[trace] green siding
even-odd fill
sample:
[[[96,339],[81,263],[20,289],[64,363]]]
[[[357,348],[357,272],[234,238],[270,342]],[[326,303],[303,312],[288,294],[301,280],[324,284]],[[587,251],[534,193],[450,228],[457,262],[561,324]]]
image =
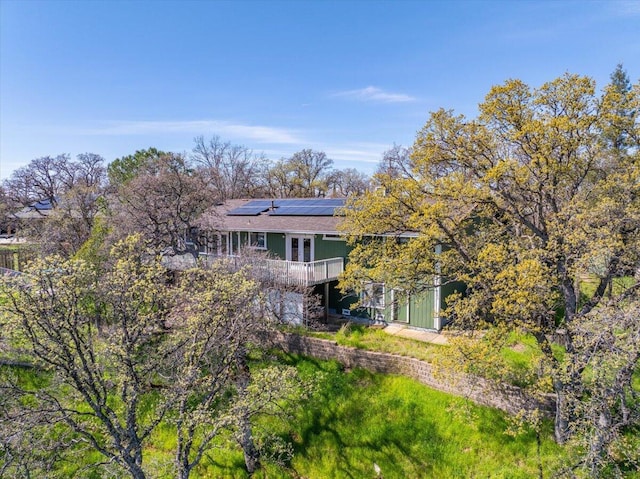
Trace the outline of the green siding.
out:
[[[435,291],[431,290],[418,294],[409,296],[408,298],[397,293],[392,295],[390,289],[385,289],[385,307],[383,313],[385,322],[397,322],[420,328],[431,329],[436,329],[434,301]],[[373,309],[369,308],[368,313],[369,317],[376,318],[376,313]]]
[[[395,301],[391,306],[393,309],[391,314],[395,321],[406,323],[409,323],[410,303],[411,298],[409,297],[398,295],[394,295]]]
[[[434,312],[434,290],[427,290],[425,292],[412,296],[410,300],[410,320],[409,324],[412,326],[429,329],[435,329]]]
[[[267,233],[267,248],[270,253],[274,255],[278,258],[284,260],[286,257],[286,246],[285,237],[284,233]]]
[[[446,297],[456,292],[465,292],[465,287],[464,283],[460,282],[453,282],[451,283],[445,284],[441,286],[441,309],[444,310],[447,306],[446,301]]]
[[[339,257],[346,258],[348,253],[347,250],[347,246],[345,241],[324,240],[322,235],[315,235],[315,260],[320,260]]]

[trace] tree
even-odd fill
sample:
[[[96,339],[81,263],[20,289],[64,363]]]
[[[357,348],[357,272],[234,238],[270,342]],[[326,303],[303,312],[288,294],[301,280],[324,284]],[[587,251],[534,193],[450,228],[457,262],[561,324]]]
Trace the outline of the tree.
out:
[[[33,203],[40,200],[48,200],[54,208],[51,215],[35,224],[23,224],[22,234],[30,236],[38,242],[43,253],[47,254],[58,253],[67,257],[75,253],[89,236],[95,218],[100,208],[101,199],[106,185],[106,172],[103,158],[97,154],[86,153],[77,155],[77,159],[73,162],[67,154],[54,157],[45,157],[34,159],[26,166],[15,171],[5,183],[5,188],[11,206],[16,209]]]
[[[12,216],[13,211],[10,203],[4,188],[1,184],[0,186],[0,233],[11,234],[14,229],[15,220]]]
[[[231,430],[243,452],[248,473],[252,473],[259,468],[261,452],[254,439],[255,433],[251,418],[261,413],[275,414],[288,400],[292,403],[306,396],[309,389],[297,379],[297,374],[292,368],[272,367],[262,368],[252,373],[249,368],[249,356],[264,344],[263,333],[274,325],[262,314],[267,300],[260,283],[255,281],[251,265],[239,271],[221,261],[206,269],[194,269],[185,273],[177,292],[179,317],[188,317],[188,323],[177,331],[175,338],[180,347],[175,350],[181,358],[174,361],[177,366],[176,379],[181,394],[176,408],[178,478],[186,478],[208,449],[212,440],[223,430]]]
[[[105,202],[104,195],[106,184],[106,171],[103,158],[97,154],[85,153],[77,156],[77,162],[65,162],[59,165],[59,179],[63,186],[56,207],[51,215],[46,219],[44,228],[40,239],[41,249],[44,254],[52,254],[57,253],[67,257],[75,254],[89,237],[97,216],[104,211]]]
[[[239,145],[234,145],[229,142],[222,142],[218,136],[213,136],[208,142],[202,136],[195,138],[195,144],[191,158],[198,166],[198,171],[206,180],[219,201],[224,201],[228,199],[247,198],[253,198],[262,196],[264,189],[264,179],[267,168],[266,159],[262,156],[256,155],[249,148]]]
[[[308,149],[304,149],[288,158],[279,160],[269,171],[267,177],[267,183],[268,191],[271,196],[284,198],[285,197],[315,197],[323,195],[328,191],[328,182],[333,160],[327,158],[326,154]]]
[[[400,145],[394,145],[392,148],[384,152],[383,157],[375,172],[375,177],[379,180],[386,178],[396,178],[407,175],[410,168],[410,160],[411,150]]]
[[[139,174],[144,172],[147,167],[168,154],[153,147],[145,150],[137,150],[134,154],[118,158],[111,162],[107,168],[108,179],[112,189],[116,189],[121,186],[127,183]]]
[[[163,364],[153,351],[158,342],[158,335],[164,331],[168,303],[165,284],[165,273],[156,263],[144,264],[135,243],[129,242],[113,252],[115,260],[112,270],[98,281],[94,270],[82,262],[65,260],[55,256],[35,263],[29,272],[32,283],[29,287],[10,290],[12,316],[7,324],[26,344],[25,354],[38,366],[51,373],[50,383],[36,390],[4,386],[5,392],[17,396],[14,409],[25,403],[32,406],[21,410],[22,414],[36,421],[36,432],[42,434],[44,424],[37,424],[37,419],[49,421],[48,427],[68,427],[79,440],[78,444],[97,451],[108,461],[112,461],[137,479],[145,477],[142,462],[143,445],[166,412],[166,407],[158,406],[153,414],[142,414],[143,401],[150,379],[163,375]],[[14,411],[12,423],[21,417]],[[26,444],[18,444],[18,450]]]
[[[611,124],[606,127],[603,134],[604,139],[612,149],[620,151],[629,146],[630,139],[629,136],[633,128],[633,123],[636,116],[635,107],[633,101],[632,85],[622,64],[618,64],[610,77],[611,81],[607,88],[608,92],[605,108],[611,112]]]
[[[65,165],[69,163],[70,159],[69,155],[62,154],[55,157],[48,156],[34,159],[26,166],[18,169],[13,172],[10,178],[5,181],[5,188],[11,200],[17,205],[26,206],[38,200],[50,200],[54,205],[64,186],[62,178],[64,174]]]
[[[332,196],[337,197],[360,196],[369,188],[369,177],[365,174],[353,168],[346,168],[342,170],[334,170],[327,176],[327,184]]]
[[[149,253],[140,237],[131,237],[114,247],[110,263],[102,274],[83,261],[52,257],[37,263],[30,269],[28,282],[10,283],[8,292],[11,299],[3,331],[10,330],[18,349],[13,352],[48,374],[37,386],[7,380],[0,383],[0,442],[5,449],[5,471],[13,477],[44,476],[78,454],[86,457],[91,450],[104,458],[86,466],[100,474],[121,475],[123,470],[133,477],[141,478],[156,475],[144,458],[153,433],[160,424],[176,433],[173,470],[176,478],[187,478],[204,456],[212,453],[212,441],[224,433],[237,438],[246,456],[250,473],[259,465],[260,451],[253,441],[252,419],[256,414],[271,413],[304,396],[305,388],[292,368],[271,366],[249,370],[249,353],[261,345],[260,333],[268,326],[258,314],[262,297],[257,284],[240,272],[232,272],[222,268],[188,270],[174,288],[158,259]]]
[[[570,398],[577,413],[572,427],[575,432],[570,445],[576,453],[576,465],[588,477],[624,476],[625,471],[640,470],[640,450],[637,432],[640,425],[640,392],[633,388],[633,375],[640,361],[640,324],[638,320],[640,309],[637,294],[628,294],[610,300],[584,317],[581,321],[571,324],[572,334],[576,339],[576,352],[570,359],[578,369],[586,371],[580,390]]]
[[[139,232],[159,252],[168,250],[173,254],[191,253],[196,257],[198,249],[196,234],[192,238],[196,243],[188,241],[192,229],[196,228],[198,218],[215,200],[215,194],[207,186],[203,178],[194,170],[183,156],[171,153],[157,157],[146,157],[147,163],[138,166],[137,174],[121,185],[117,192],[118,202],[113,205],[113,221],[118,222],[118,228],[114,233],[120,237]]]
[[[586,372],[579,362],[559,361],[553,353],[549,339],[562,333],[568,355],[580,354],[578,326],[588,314],[594,314],[614,279],[637,270],[640,250],[640,221],[638,119],[639,85],[629,92],[626,111],[634,115],[622,121],[614,100],[615,88],[609,87],[598,97],[592,79],[567,74],[534,90],[516,79],[492,88],[481,105],[479,118],[471,120],[444,110],[433,113],[417,137],[408,166],[398,174],[381,171],[375,178],[386,187],[383,195],[373,191],[351,201],[344,228],[356,245],[347,266],[342,287],[361,289],[365,280],[384,281],[391,287],[414,291],[433,287],[428,279],[439,273],[448,281],[463,281],[467,286],[464,296],[457,296],[447,310],[454,328],[469,329],[498,325],[508,330],[522,329],[534,336],[545,354],[557,402],[555,433],[559,443],[568,440],[579,415],[572,398],[582,390]],[[602,140],[613,124],[625,135],[625,147],[616,150]],[[588,299],[581,294],[580,280],[586,273],[597,280],[594,293]],[[407,243],[395,241],[394,234],[405,231],[416,232],[418,237]]]

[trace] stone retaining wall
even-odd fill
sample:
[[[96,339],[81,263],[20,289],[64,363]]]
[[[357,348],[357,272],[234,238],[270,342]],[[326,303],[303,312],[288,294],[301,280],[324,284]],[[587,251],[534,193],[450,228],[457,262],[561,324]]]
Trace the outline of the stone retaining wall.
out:
[[[541,400],[533,398],[517,387],[509,385],[498,385],[482,378],[442,370],[425,361],[393,354],[368,351],[339,345],[333,341],[285,333],[276,333],[273,340],[288,353],[305,355],[323,360],[337,360],[348,368],[361,368],[378,373],[403,375],[414,379],[434,389],[469,399],[478,404],[497,408],[512,414],[527,410],[540,409],[547,415],[551,415],[556,405],[551,394]]]

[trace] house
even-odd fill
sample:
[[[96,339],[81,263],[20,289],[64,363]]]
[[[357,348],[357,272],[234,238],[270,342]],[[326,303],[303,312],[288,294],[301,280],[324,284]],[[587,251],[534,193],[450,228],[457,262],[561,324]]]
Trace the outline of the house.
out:
[[[14,223],[14,237],[27,236],[35,232],[39,232],[43,226],[44,222],[54,211],[57,198],[51,199],[43,199],[33,202],[9,216]]]
[[[315,198],[311,199],[279,199],[229,200],[212,208],[203,223],[198,242],[201,259],[211,261],[220,258],[239,258],[248,251],[257,251],[266,253],[266,259],[261,260],[261,264],[270,275],[283,283],[303,289],[320,298],[324,316],[333,315],[379,322],[399,322],[415,327],[439,331],[446,324],[441,315],[446,290],[439,283],[439,278],[434,278],[434,287],[426,292],[412,296],[386,288],[384,284],[367,284],[361,298],[345,295],[337,288],[339,278],[348,260],[350,248],[345,239],[339,232],[338,225],[343,218],[338,213],[345,203],[344,198]],[[304,311],[303,294],[289,298],[296,304],[299,311]]]
[[[26,221],[46,219],[54,210],[55,199],[43,199],[34,202],[14,213],[15,218]]]

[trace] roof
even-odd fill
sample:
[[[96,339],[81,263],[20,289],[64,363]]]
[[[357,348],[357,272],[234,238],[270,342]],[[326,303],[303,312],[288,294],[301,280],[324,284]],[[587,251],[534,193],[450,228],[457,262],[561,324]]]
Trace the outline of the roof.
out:
[[[47,217],[48,215],[52,213],[54,207],[51,199],[42,199],[31,204],[23,208],[14,214],[15,217],[19,219],[31,219],[35,218],[39,219]]]
[[[202,226],[206,229],[226,231],[248,231],[311,234],[338,234],[337,226],[343,217],[335,215],[336,210],[344,205],[344,199],[326,198],[315,198],[311,199],[290,199],[228,200],[222,204],[216,205],[210,208],[202,222]]]

